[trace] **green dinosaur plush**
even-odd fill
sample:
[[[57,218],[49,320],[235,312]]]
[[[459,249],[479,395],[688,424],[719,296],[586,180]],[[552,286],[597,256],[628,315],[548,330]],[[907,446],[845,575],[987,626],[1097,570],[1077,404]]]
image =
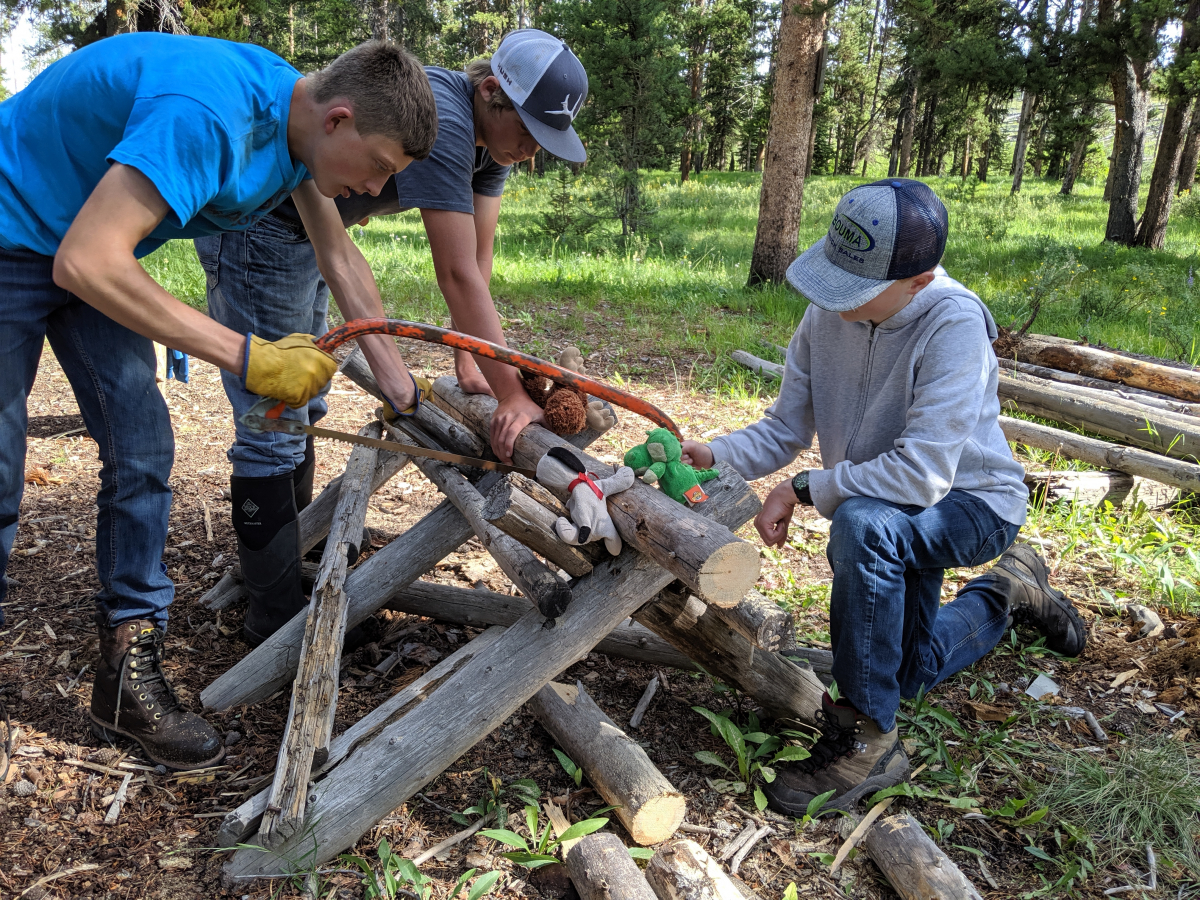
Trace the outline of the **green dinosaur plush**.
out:
[[[665,494],[680,503],[688,502],[697,503],[708,498],[699,484],[718,477],[718,470],[698,470],[681,462],[682,448],[680,441],[666,428],[659,428],[649,431],[646,442],[627,451],[624,457],[624,464],[634,469],[635,474],[648,483],[658,483]]]

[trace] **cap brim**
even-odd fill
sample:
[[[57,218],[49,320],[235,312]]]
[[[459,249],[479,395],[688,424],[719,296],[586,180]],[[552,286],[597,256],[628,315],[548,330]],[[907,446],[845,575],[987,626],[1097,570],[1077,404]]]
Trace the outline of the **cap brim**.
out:
[[[836,266],[826,258],[824,245],[827,238],[822,238],[793,261],[785,274],[789,284],[817,306],[831,312],[845,312],[863,305],[876,297],[892,284],[895,280],[878,280],[853,274]]]
[[[517,106],[516,109],[521,119],[531,134],[541,147],[549,153],[563,160],[574,163],[584,163],[587,158],[586,150],[572,127],[562,131],[547,126]]]

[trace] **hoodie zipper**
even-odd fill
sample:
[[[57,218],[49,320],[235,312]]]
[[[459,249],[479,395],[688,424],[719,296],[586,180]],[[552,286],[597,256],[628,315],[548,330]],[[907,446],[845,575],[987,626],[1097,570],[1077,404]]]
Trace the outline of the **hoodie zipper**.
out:
[[[851,450],[860,430],[865,413],[866,400],[868,396],[873,365],[874,337],[878,326],[874,323],[869,323],[869,329],[867,362],[865,375],[860,395],[854,428],[845,450],[845,458],[850,459],[852,455]]]

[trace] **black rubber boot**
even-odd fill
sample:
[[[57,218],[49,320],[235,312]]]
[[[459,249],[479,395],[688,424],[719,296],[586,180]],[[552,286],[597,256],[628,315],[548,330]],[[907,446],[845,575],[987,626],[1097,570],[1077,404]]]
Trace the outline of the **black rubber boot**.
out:
[[[252,646],[257,646],[308,605],[301,582],[299,531],[292,473],[261,478],[232,476],[231,481],[232,519],[238,539],[238,549],[245,589],[249,600],[243,630],[245,638]]]
[[[303,511],[313,501],[315,466],[315,450],[313,437],[309,435],[306,442],[304,459],[292,473],[293,484],[297,513]],[[352,567],[363,552],[370,548],[371,534],[368,528],[364,527],[362,543],[358,546],[351,546],[347,554],[347,564]],[[304,558],[310,562],[319,563],[327,541],[323,539],[305,554]],[[309,582],[304,587],[310,591],[312,586]]]
[[[99,655],[90,708],[93,732],[102,740],[115,742],[120,735],[138,742],[151,762],[180,770],[200,768],[217,764],[224,757],[224,748],[217,733],[200,716],[183,709],[162,668],[164,632],[150,620],[133,620],[110,628],[98,623]]]

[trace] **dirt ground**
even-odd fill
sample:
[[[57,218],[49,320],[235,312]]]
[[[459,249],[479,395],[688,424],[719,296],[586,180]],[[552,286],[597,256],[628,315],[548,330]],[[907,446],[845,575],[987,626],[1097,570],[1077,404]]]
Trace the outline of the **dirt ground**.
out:
[[[0,797],[0,898],[247,898],[300,896],[285,882],[223,888],[219,872],[225,856],[211,849],[223,814],[269,784],[289,701],[286,691],[257,706],[207,716],[229,748],[222,767],[200,776],[164,773],[140,762],[135,744],[104,745],[92,735],[87,718],[94,650],[91,597],[96,588],[93,544],[98,460],[63,374],[48,349],[29,403],[30,422],[26,490],[10,573],[13,584],[0,633],[0,694],[15,734],[15,752]],[[177,439],[171,530],[163,559],[178,587],[168,634],[167,670],[185,702],[198,709],[200,691],[249,650],[241,638],[241,608],[211,613],[197,600],[237,559],[228,506],[230,416],[215,368],[192,360],[192,383],[165,386]],[[1114,743],[1121,733],[1154,730],[1189,738],[1200,686],[1199,631],[1190,622],[1173,622],[1160,640],[1127,642],[1123,622],[1097,614],[1094,607],[1083,611],[1093,633],[1090,647],[1079,661],[995,653],[935,692],[935,702],[965,721],[988,713],[968,693],[978,675],[1000,688],[991,703],[1006,713],[1020,708],[1020,690],[1035,673],[1047,673],[1062,686],[1059,703],[1087,706],[1100,718]],[[523,709],[364,837],[353,851],[372,860],[380,837],[409,858],[461,829],[448,816],[480,800],[488,772],[503,779],[534,778],[545,797],[566,798],[573,820],[602,804],[586,786],[577,789],[559,765],[546,734]],[[751,800],[712,789],[717,772],[694,761],[699,749],[730,756],[690,706],[718,709],[732,702],[705,677],[669,670],[636,737],[689,801],[688,822],[717,829],[719,835],[689,834],[715,853],[753,817]],[[893,897],[872,863],[859,856],[834,875],[813,854],[835,852],[842,840],[838,822],[824,820],[803,828],[770,819],[776,833],[754,847],[739,875],[764,898],[778,898],[793,880],[801,897]],[[403,661],[385,677],[366,683],[367,670],[391,649],[386,640],[345,657],[335,732],[339,732],[478,632],[384,612],[383,631],[402,636]],[[940,805],[899,800],[927,826],[949,817],[958,826],[946,849],[989,897],[1015,897],[1037,885],[1024,837],[994,820],[966,817]],[[553,878],[514,867],[496,855],[504,849],[478,835],[422,867],[438,883],[437,898],[469,867],[506,870],[494,897],[571,897]],[[646,394],[692,434],[710,438],[757,418],[761,407],[720,405],[667,375],[649,378]],[[823,555],[827,526],[810,511],[786,550],[765,554],[760,588],[771,592],[791,578],[819,594],[831,577]],[[593,653],[563,674],[582,681],[608,715],[624,724],[655,670]],[[373,497],[367,517],[378,547],[399,536],[439,501],[436,489],[409,466]],[[511,584],[474,540],[444,560],[427,578],[467,587],[480,583],[510,593]],[[353,432],[371,416],[375,401],[338,375],[324,426]],[[1096,742],[1081,722],[1045,717],[1015,726],[1016,735],[1080,749]],[[609,461],[642,438],[640,422],[629,415],[592,450]],[[795,609],[800,630],[816,646],[826,646],[828,622],[822,603]],[[349,445],[318,443],[317,488],[342,471]],[[449,357],[436,348],[410,355],[427,375],[451,372]],[[345,871],[327,874],[333,897],[361,897],[358,878]],[[116,824],[104,824],[105,813],[125,771],[135,775]],[[1058,566],[1055,582],[1095,600],[1079,567]],[[979,779],[985,806],[1000,806],[1013,789]],[[1094,879],[1085,896],[1128,881],[1116,870]],[[991,889],[975,857],[952,846],[967,845],[984,851]],[[946,586],[947,597],[973,573],[961,570]],[[805,454],[792,470],[820,464],[814,454]],[[741,536],[758,543],[749,525]],[[754,487],[764,494],[775,478]]]

